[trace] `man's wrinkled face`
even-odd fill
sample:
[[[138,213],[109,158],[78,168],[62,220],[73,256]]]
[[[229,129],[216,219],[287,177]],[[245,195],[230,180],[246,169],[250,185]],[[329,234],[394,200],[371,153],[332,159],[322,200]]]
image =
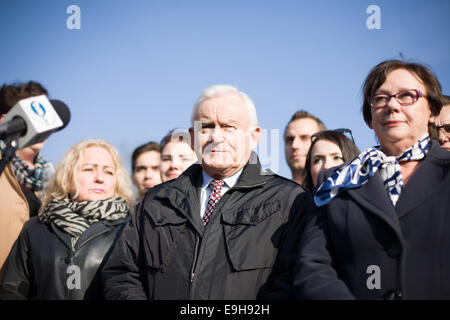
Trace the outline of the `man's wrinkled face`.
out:
[[[215,178],[224,178],[232,175],[241,169],[248,162],[251,150],[256,148],[260,138],[261,130],[260,126],[251,126],[249,112],[242,97],[235,93],[224,93],[211,98],[205,99],[200,105],[194,119],[194,128],[189,129],[192,136],[193,134],[194,148],[198,145],[196,152],[201,161],[202,168],[211,176]]]

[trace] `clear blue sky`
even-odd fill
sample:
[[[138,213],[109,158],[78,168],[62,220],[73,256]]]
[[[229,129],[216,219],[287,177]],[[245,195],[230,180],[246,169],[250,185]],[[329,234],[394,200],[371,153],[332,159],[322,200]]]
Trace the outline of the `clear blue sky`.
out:
[[[399,58],[400,51],[406,59],[426,63],[437,75],[445,92],[450,94],[450,0],[406,1],[319,0],[315,1],[258,0],[200,1],[106,0],[44,0],[38,1],[0,0],[0,84],[33,80],[41,82],[49,91],[50,97],[66,101],[72,112],[72,121],[66,129],[50,137],[43,151],[44,156],[56,165],[67,148],[80,140],[98,137],[108,140],[118,148],[126,165],[130,168],[130,157],[134,147],[151,140],[159,141],[173,127],[189,128],[191,107],[202,89],[210,85],[221,83],[232,84],[248,94],[255,102],[260,124],[267,131],[279,129],[278,155],[271,151],[273,160],[262,164],[277,169],[280,175],[291,177],[285,161],[282,135],[285,124],[296,110],[305,109],[321,118],[329,129],[341,127],[351,128],[360,150],[376,144],[373,133],[365,126],[361,112],[361,85],[369,70],[384,59]],[[78,5],[81,11],[81,29],[68,30],[66,22],[71,15],[65,11],[71,5]],[[381,29],[368,30],[366,22],[371,15],[365,11],[371,5],[377,5],[381,12]]]

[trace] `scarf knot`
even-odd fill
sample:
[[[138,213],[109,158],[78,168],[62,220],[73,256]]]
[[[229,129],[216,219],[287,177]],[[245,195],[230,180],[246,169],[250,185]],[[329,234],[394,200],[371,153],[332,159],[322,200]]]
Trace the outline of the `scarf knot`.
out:
[[[67,197],[63,199],[52,199],[43,209],[39,214],[40,221],[46,223],[53,223],[67,233],[75,237],[79,237],[90,225],[101,220],[114,221],[126,217],[129,213],[129,207],[125,199],[119,197],[115,197],[103,200],[74,202]]]
[[[380,146],[371,147],[360,154],[354,159],[339,169],[318,187],[314,194],[314,201],[317,206],[323,206],[329,202],[342,191],[359,187],[363,185],[379,170],[380,174],[389,197],[393,205],[395,206],[401,193],[403,182],[399,161],[416,161],[424,159],[426,155],[431,147],[431,141],[427,133],[418,142],[398,156],[388,156],[381,151]]]

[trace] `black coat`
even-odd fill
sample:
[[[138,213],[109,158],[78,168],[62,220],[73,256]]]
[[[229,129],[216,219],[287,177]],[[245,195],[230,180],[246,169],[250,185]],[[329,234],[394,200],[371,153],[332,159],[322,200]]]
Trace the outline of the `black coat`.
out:
[[[274,298],[286,295],[284,282],[293,280],[284,273],[286,265],[292,264],[298,241],[286,241],[287,224],[293,227],[299,224],[308,203],[305,199],[306,194],[300,185],[276,175],[262,175],[259,163],[246,165],[235,186],[226,192],[218,202],[207,228],[203,227],[200,215],[199,196],[202,180],[201,167],[197,164],[192,165],[178,178],[155,187],[148,192],[136,214],[125,228],[102,273],[106,299],[255,299],[259,296]],[[279,276],[270,278],[278,254]]]
[[[395,208],[391,203],[378,172],[362,187],[345,191],[340,194],[325,206],[313,210],[308,218],[308,222],[299,249],[295,270],[295,290],[297,298],[316,299],[450,299],[450,152],[441,149],[437,142],[433,141],[431,150],[404,187]]]
[[[111,222],[102,220],[91,225],[79,238],[72,250],[71,236],[52,223],[48,224],[40,222],[37,216],[32,218],[25,224],[8,257],[2,270],[2,278],[0,282],[0,299],[31,299],[54,300],[65,299],[69,300],[94,299],[102,299],[102,293],[100,271],[105,259],[109,254],[112,247],[129,218],[124,218]]]

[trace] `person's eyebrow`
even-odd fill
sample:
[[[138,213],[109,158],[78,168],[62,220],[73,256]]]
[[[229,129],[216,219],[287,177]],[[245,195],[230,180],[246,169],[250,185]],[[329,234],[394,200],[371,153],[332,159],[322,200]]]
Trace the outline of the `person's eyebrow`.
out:
[[[94,163],[85,163],[81,165],[82,167],[87,166],[91,166],[98,167],[98,164]],[[114,168],[116,167],[109,165],[103,165],[105,166],[102,165],[102,167],[115,169]]]
[[[388,90],[386,89],[377,89],[374,94],[376,95],[381,94],[385,94],[389,95],[390,94]],[[399,88],[397,92],[395,94],[400,92],[414,89],[416,88],[406,88],[400,87],[402,88]]]
[[[238,123],[238,121],[234,119],[224,119],[226,120],[221,120],[220,122],[221,124],[230,125],[234,125]]]

